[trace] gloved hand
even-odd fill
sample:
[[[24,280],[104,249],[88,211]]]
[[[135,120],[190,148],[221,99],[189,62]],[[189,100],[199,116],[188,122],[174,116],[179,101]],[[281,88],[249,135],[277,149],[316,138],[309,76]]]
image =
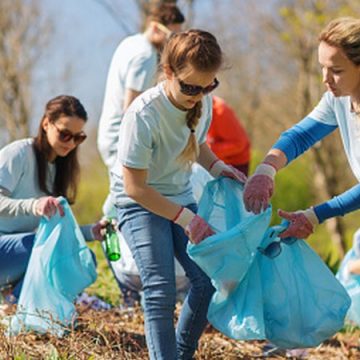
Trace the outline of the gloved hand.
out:
[[[269,205],[272,194],[273,196],[274,186],[274,180],[276,173],[276,169],[271,165],[263,163],[256,168],[255,172],[248,180],[245,185],[243,197],[246,210],[253,213],[258,214],[262,211],[265,211]]]
[[[206,222],[206,221],[199,216],[194,213],[190,210],[184,207],[183,207],[173,220],[173,222],[183,227],[187,236],[188,236],[190,241],[195,244],[199,243],[207,237],[213,235],[215,233]]]
[[[101,241],[103,242],[106,231],[106,227],[109,223],[110,222],[109,219],[105,218],[103,218],[94,225],[92,226],[91,230],[93,237],[93,239]],[[111,223],[116,229],[117,224],[115,219],[111,219]]]
[[[62,206],[60,203],[59,199],[51,196],[46,196],[48,197],[42,197],[36,200],[33,205],[32,210],[33,214],[36,216],[44,216],[48,218],[50,218],[56,214],[56,211],[59,211],[60,216],[64,216],[64,211]]]
[[[294,237],[300,239],[306,239],[309,235],[313,233],[315,226],[319,224],[319,221],[313,208],[310,208],[306,210],[302,210],[294,212],[288,212],[278,209],[278,215],[283,218],[289,221],[290,223],[289,227],[283,232],[279,234],[280,238]]]
[[[225,164],[224,162],[219,159],[215,161],[214,161],[210,167],[209,169],[209,173],[215,178],[220,177],[218,176],[223,176],[231,178],[237,181],[242,184],[244,184],[245,183],[247,179],[246,175],[234,167],[230,165]]]

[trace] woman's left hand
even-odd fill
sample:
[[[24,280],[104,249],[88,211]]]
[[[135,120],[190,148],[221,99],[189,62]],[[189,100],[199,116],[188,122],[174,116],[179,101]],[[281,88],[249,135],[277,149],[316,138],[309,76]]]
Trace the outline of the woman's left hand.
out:
[[[289,221],[290,223],[289,227],[286,230],[279,234],[280,238],[294,237],[300,239],[305,239],[314,232],[314,228],[319,222],[314,210],[311,207],[310,209],[293,212],[287,212],[280,209],[278,211],[278,215],[283,218]]]

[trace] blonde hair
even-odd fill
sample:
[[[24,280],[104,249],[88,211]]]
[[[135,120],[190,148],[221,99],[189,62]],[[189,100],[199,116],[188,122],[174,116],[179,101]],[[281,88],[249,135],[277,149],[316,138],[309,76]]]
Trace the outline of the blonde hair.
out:
[[[348,59],[356,65],[360,65],[360,19],[349,17],[342,17],[333,20],[322,30],[319,36],[319,41],[323,41],[332,46],[337,47],[343,50]]]
[[[192,29],[187,31],[178,33],[172,35],[164,48],[161,59],[161,65],[169,67],[173,73],[178,74],[190,65],[196,70],[202,72],[208,72],[217,71],[221,66],[223,62],[223,53],[216,39],[211,33],[202,30]],[[195,130],[202,113],[202,104],[200,100],[192,109],[188,110],[186,117],[186,124],[190,131],[188,142],[181,154],[178,156],[177,161],[186,166],[189,166],[196,161],[199,153],[199,146],[196,139]]]

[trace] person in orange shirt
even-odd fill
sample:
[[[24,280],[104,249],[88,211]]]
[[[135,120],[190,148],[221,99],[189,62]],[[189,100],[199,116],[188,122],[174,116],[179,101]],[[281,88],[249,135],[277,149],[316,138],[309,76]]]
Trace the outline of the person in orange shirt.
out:
[[[222,98],[213,95],[213,110],[212,121],[206,139],[207,144],[216,155],[227,164],[231,165],[247,175],[248,175],[250,156],[250,141],[244,128],[234,111]]]

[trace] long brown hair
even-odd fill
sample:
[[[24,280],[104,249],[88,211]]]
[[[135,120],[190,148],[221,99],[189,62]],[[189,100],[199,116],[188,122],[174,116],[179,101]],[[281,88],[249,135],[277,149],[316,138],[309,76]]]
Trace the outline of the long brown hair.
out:
[[[178,74],[182,72],[186,67],[190,65],[198,71],[203,72],[210,72],[217,71],[221,66],[223,62],[223,53],[216,39],[211,33],[202,30],[192,29],[185,32],[182,32],[172,35],[166,45],[162,54],[161,64],[170,68],[173,73]],[[188,142],[184,149],[177,159],[181,164],[190,165],[197,160],[199,149],[195,134],[195,129],[198,123],[202,113],[202,103],[200,100],[192,109],[188,110],[186,117],[186,124],[190,131]]]
[[[65,95],[61,95],[50,100],[46,105],[44,113],[39,127],[37,136],[34,139],[33,145],[37,162],[37,168],[39,187],[46,194],[54,196],[64,196],[72,204],[76,198],[80,169],[77,152],[78,145],[67,155],[63,157],[57,156],[55,160],[55,166],[56,170],[54,182],[52,189],[48,189],[46,181],[48,169],[48,159],[52,149],[48,141],[46,133],[43,128],[44,119],[47,118],[49,122],[54,123],[62,116],[77,117],[85,121],[87,120],[87,114],[85,109],[78,99],[72,96]]]
[[[323,41],[332,46],[337,47],[343,50],[348,59],[352,62],[358,67],[360,64],[360,20],[356,18],[350,17],[340,17],[329,22],[326,26],[321,32],[319,36],[319,41]]]

